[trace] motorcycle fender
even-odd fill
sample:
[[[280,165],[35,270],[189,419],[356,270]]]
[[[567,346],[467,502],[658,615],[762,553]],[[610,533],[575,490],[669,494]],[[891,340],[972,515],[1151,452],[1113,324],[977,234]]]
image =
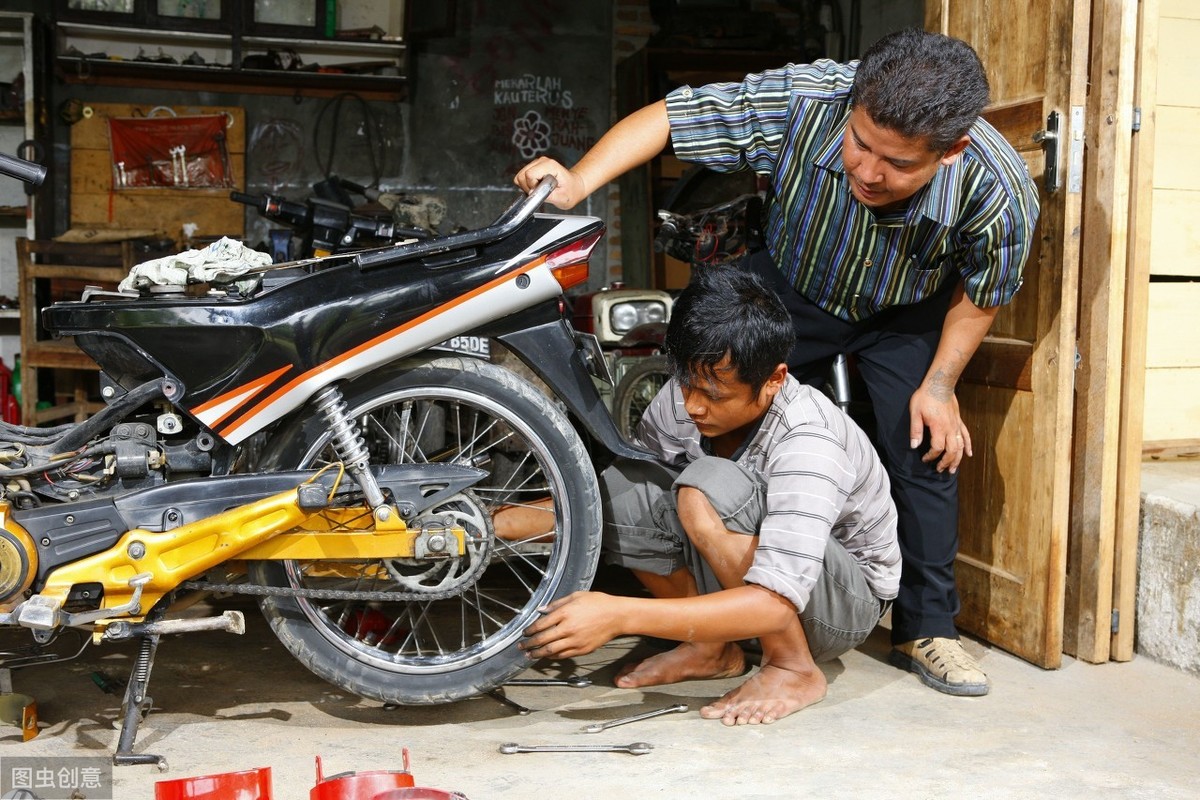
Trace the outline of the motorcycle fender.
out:
[[[558,398],[562,400],[591,436],[616,456],[644,460],[653,458],[648,452],[632,445],[621,436],[592,379],[588,365],[589,350],[567,321],[559,319],[495,335],[497,339],[513,352],[548,385]]]

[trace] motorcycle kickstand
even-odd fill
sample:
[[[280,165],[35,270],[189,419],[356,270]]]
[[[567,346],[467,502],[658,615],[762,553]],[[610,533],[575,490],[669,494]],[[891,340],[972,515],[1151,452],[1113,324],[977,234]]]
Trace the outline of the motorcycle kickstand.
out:
[[[133,753],[133,748],[140,724],[151,708],[152,700],[147,693],[150,674],[161,634],[153,633],[140,637],[139,650],[126,689],[123,705],[123,720],[116,751],[112,757],[112,763],[116,766],[154,764],[160,772],[168,770],[165,756]]]

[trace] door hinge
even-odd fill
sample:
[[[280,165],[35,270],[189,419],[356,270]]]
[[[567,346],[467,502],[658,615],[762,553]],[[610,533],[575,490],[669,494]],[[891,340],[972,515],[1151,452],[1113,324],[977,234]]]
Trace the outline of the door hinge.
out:
[[[1115,635],[1119,630],[1119,621],[1120,613],[1118,609],[1113,609],[1111,613],[1111,633]]]
[[[1139,107],[1133,107],[1132,124],[1132,131],[1136,133],[1140,131],[1142,126],[1142,109]]]

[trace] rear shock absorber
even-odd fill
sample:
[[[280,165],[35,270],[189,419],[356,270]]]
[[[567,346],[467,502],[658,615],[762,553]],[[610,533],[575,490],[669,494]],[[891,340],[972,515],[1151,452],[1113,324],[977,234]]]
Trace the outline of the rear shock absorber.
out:
[[[348,412],[348,407],[339,389],[333,384],[319,391],[314,400],[316,407],[325,418],[331,435],[331,444],[338,457],[345,465],[347,470],[360,486],[377,520],[383,521],[389,518],[390,512],[382,492],[370,468],[369,453],[356,421]]]

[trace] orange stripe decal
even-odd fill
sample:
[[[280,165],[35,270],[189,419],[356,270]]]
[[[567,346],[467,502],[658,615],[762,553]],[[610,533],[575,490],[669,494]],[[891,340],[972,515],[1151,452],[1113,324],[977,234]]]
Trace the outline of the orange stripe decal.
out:
[[[273,382],[286,372],[293,368],[290,364],[252,382],[225,393],[192,409],[192,413],[196,415],[202,414],[232,400],[241,395],[245,395],[244,399],[228,411],[220,418],[210,423],[210,427],[224,419],[237,408],[243,406],[264,388]]]
[[[354,357],[404,333],[473,299],[540,266],[547,260],[543,254],[522,267],[456,297],[444,304],[402,325],[377,336],[299,375],[256,404],[254,408],[239,416],[239,420],[219,431],[218,434],[225,438],[245,421],[269,406],[314,375]]]

